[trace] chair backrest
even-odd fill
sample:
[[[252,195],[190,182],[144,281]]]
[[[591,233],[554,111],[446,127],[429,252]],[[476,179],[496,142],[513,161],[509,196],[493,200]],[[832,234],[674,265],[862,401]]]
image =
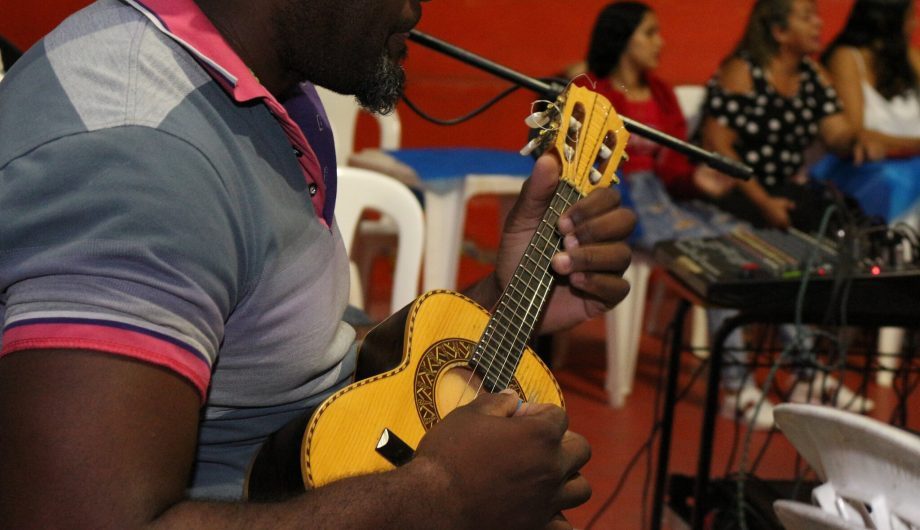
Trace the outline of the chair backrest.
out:
[[[393,313],[417,297],[424,240],[424,224],[422,208],[414,194],[404,185],[386,175],[363,169],[340,166],[338,170],[338,187],[336,206],[336,219],[347,249],[350,253],[362,214],[366,210],[376,211],[392,219],[397,228],[398,242],[391,307]]]
[[[316,88],[332,127],[336,150],[337,162],[339,166],[347,165],[349,156],[354,152],[354,142],[359,112],[363,111],[354,96],[339,94],[325,88],[317,86]],[[395,110],[387,115],[373,114],[380,129],[380,148],[386,150],[394,150],[399,148],[401,136],[401,123]]]
[[[802,456],[806,459],[825,484],[815,490],[813,495],[824,510],[833,513],[847,503],[839,503],[838,499],[857,501],[871,508],[869,512],[875,527],[881,530],[898,527],[895,518],[920,528],[920,450],[920,437],[870,418],[829,407],[811,405],[783,404],[774,410],[776,423]]]
[[[846,521],[834,515],[825,512],[819,507],[789,500],[780,500],[775,502],[773,506],[778,518],[786,530],[869,530],[862,524]]]
[[[679,105],[687,123],[687,127],[688,133],[692,134],[698,126],[701,118],[702,108],[706,93],[705,87],[701,85],[681,85],[675,87],[674,91]]]

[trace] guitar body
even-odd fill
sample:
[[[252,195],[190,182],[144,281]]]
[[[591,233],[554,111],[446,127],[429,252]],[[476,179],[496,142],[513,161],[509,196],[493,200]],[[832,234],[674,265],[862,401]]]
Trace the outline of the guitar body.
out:
[[[301,457],[301,470],[305,486],[318,487],[343,478],[394,469],[392,464],[375,450],[385,428],[414,449],[428,430],[455,408],[472,400],[478,391],[479,379],[475,377],[470,381],[469,358],[489,319],[489,312],[464,296],[450,291],[432,291],[423,295],[413,303],[406,319],[401,363],[396,368],[354,383],[331,396],[315,411],[308,423],[304,434]],[[526,401],[564,405],[560,388],[548,368],[531,350],[526,349],[510,386]],[[367,338],[368,344],[373,344],[376,328]],[[380,333],[386,333],[386,326],[382,325]],[[365,354],[363,347],[358,359]]]

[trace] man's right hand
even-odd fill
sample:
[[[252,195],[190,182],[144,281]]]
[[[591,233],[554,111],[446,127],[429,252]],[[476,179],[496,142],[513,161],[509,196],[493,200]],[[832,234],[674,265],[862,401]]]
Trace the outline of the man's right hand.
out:
[[[562,409],[553,405],[522,403],[514,393],[483,394],[471,403],[452,412],[423,438],[412,465],[428,467],[437,485],[443,487],[446,505],[453,509],[453,521],[466,521],[466,528],[487,528],[530,529],[550,526],[554,529],[572,528],[563,518],[556,517],[559,512],[582,504],[590,498],[591,490],[587,480],[577,472],[590,459],[590,448],[584,437],[567,430],[568,418]]]

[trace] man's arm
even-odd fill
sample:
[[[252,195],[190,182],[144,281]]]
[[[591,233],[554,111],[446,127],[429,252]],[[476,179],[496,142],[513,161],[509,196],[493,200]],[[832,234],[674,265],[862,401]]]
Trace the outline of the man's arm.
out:
[[[591,490],[577,472],[590,455],[585,439],[566,431],[565,415],[559,408],[534,406],[529,415],[517,412],[517,398],[507,395],[487,395],[451,414],[425,437],[416,458],[399,470],[341,481],[284,502],[266,504],[188,501],[184,496],[194,457],[201,399],[192,385],[174,373],[140,361],[89,351],[30,351],[13,352],[0,361],[0,519],[11,528],[248,528],[400,528],[484,528],[497,521],[514,521],[510,528],[543,527],[557,511],[585,502]]]

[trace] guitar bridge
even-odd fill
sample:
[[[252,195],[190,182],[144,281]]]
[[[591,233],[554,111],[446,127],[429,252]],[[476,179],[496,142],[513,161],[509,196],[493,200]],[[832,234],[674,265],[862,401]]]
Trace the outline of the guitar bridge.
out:
[[[394,433],[385,427],[377,443],[376,451],[393,465],[399,467],[408,462],[414,457],[414,450]]]

